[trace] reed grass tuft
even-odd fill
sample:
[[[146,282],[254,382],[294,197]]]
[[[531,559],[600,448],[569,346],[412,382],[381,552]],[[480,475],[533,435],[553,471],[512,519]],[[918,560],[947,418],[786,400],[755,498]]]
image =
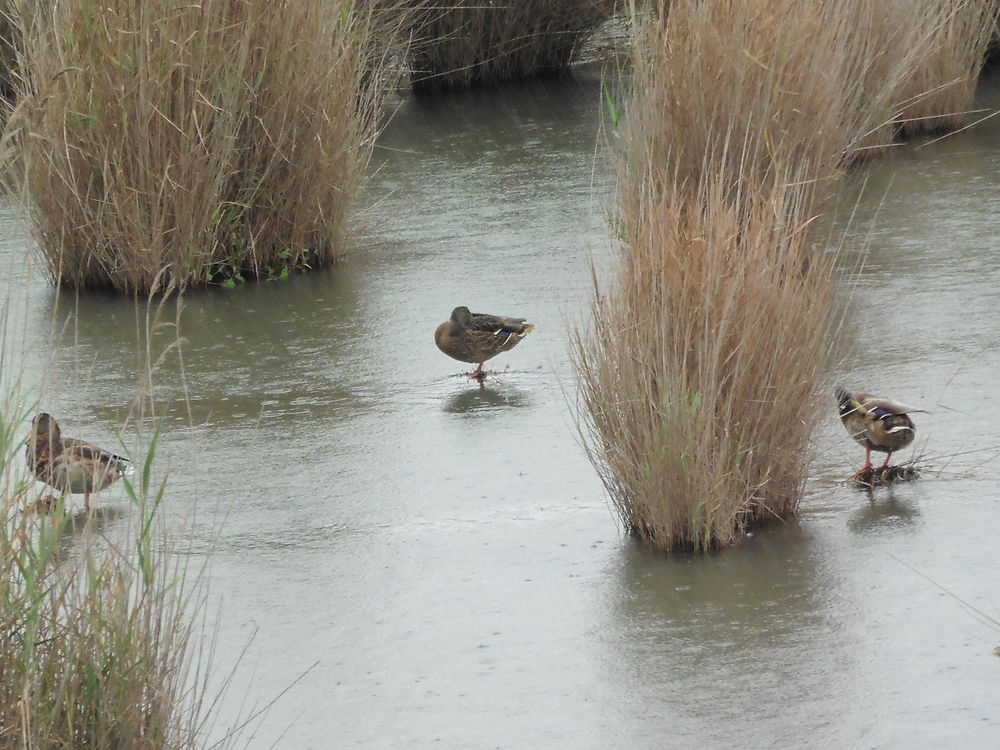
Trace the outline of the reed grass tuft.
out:
[[[972,120],[971,110],[979,74],[985,62],[988,46],[996,31],[997,17],[1000,8],[994,0],[948,0],[940,3],[917,3],[912,15],[919,20],[917,26],[928,29],[926,43],[921,46],[921,54],[912,75],[900,96],[898,125],[902,134],[908,136],[957,130]]]
[[[124,479],[129,511],[99,506],[90,517],[68,514],[62,500],[37,508],[38,491],[24,472],[23,443],[27,415],[9,398],[0,413],[0,665],[0,748],[67,748],[177,750],[200,746],[202,726],[208,708],[193,659],[192,622],[194,604],[200,601],[196,576],[170,555],[158,509],[165,487],[152,481],[155,439],[132,482]]]
[[[662,193],[684,185],[697,194],[704,174],[720,175],[739,193],[743,186],[762,187],[780,183],[788,169],[811,163],[818,172],[832,173],[834,168],[884,148],[894,139],[895,105],[914,68],[927,30],[885,21],[887,17],[905,16],[913,0],[887,0],[876,9],[864,1],[800,3],[794,0],[760,3],[732,0],[700,4],[682,0],[670,5],[669,13],[641,5],[632,5],[633,61],[632,99],[625,116],[623,195],[620,204],[625,219]]]
[[[385,30],[372,7],[343,0],[309,0],[275,3],[265,0],[206,0],[200,3],[79,0],[72,3],[32,3],[21,5],[23,103],[8,129],[22,147],[24,180],[34,232],[53,279],[70,287],[108,287],[127,292],[147,292],[156,284],[180,288],[286,275],[290,271],[331,264],[343,256],[348,217],[363,176],[377,126],[386,58],[371,35]]]
[[[830,259],[812,253],[805,224],[796,226],[776,217],[795,214],[804,207],[789,204],[806,200],[810,189],[802,185],[782,185],[766,194],[741,196],[735,204],[722,179],[711,182],[697,202],[679,193],[667,193],[630,237],[618,278],[608,292],[595,295],[592,327],[577,332],[573,355],[580,374],[590,454],[627,529],[656,547],[705,549],[736,544],[754,523],[789,516],[797,507],[809,454],[810,435],[821,403],[816,386],[824,360],[827,301],[831,286]]]
[[[797,510],[811,452],[811,433],[825,410],[823,377],[830,320],[833,259],[814,244],[809,231],[844,166],[888,146],[895,134],[896,107],[932,32],[925,26],[886,22],[912,11],[912,0],[888,0],[877,8],[864,1],[779,2],[677,0],[668,7],[632,4],[633,80],[617,141],[622,251],[617,276],[605,289],[596,281],[591,324],[575,331],[574,359],[581,383],[582,425],[589,451],[626,529],[659,549],[722,547],[738,543],[755,523],[792,516]]]
[[[613,12],[618,0],[541,0],[534,2],[495,3],[478,0],[458,0],[444,5],[415,0],[412,33],[415,42],[410,54],[411,84],[416,91],[438,91],[446,89],[494,85],[547,74],[565,72],[581,43]]]

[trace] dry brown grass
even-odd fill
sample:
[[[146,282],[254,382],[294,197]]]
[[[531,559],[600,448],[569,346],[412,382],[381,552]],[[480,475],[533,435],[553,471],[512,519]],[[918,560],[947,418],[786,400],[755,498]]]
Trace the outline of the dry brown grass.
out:
[[[722,179],[713,182],[697,202],[679,193],[666,194],[630,239],[619,277],[607,295],[598,294],[593,305],[593,330],[578,333],[574,354],[581,380],[592,458],[626,527],[648,542],[665,549],[726,546],[738,541],[753,522],[789,516],[797,506],[808,458],[810,434],[822,406],[816,385],[824,362],[827,301],[831,283],[830,260],[810,251],[805,225],[794,226],[779,217],[801,213],[810,190],[804,185],[782,186],[766,194],[744,195],[735,204]]]
[[[155,282],[180,287],[278,275],[301,267],[329,265],[342,256],[347,218],[366,166],[375,132],[382,87],[376,84],[386,61],[370,37],[376,27],[371,9],[341,0],[307,0],[275,3],[268,0],[206,0],[200,3],[79,0],[71,3],[43,3],[20,18],[24,31],[25,105],[12,123],[23,147],[26,185],[33,227],[54,279],[73,287],[111,287],[128,292],[149,290]]]
[[[626,527],[658,548],[727,546],[740,540],[752,523],[795,514],[811,450],[810,434],[825,409],[823,380],[833,259],[812,247],[807,228],[834,187],[840,166],[887,144],[893,136],[893,109],[928,36],[927,29],[885,21],[910,7],[910,0],[889,0],[876,8],[864,0],[809,3],[675,0],[666,18],[656,10],[632,19],[636,36],[632,94],[621,131],[620,186],[623,250],[619,274],[606,293],[597,289],[591,330],[578,330],[574,355],[581,379],[590,454]]]
[[[533,2],[484,2],[480,0],[456,0],[446,3],[432,3],[425,0],[414,0],[413,6],[418,10],[412,28],[415,41],[410,57],[411,81],[415,90],[426,91],[497,84],[549,73],[565,71],[580,44],[613,10],[618,0],[540,0]]]
[[[670,19],[633,8],[635,33],[632,88],[640,104],[630,106],[625,139],[631,173],[624,182],[627,191],[638,184],[654,195],[684,183],[696,190],[703,173],[716,173],[718,166],[734,187],[773,185],[787,167],[808,162],[821,167],[852,160],[892,142],[895,103],[914,68],[928,31],[915,25],[889,21],[906,16],[914,0],[887,0],[876,7],[867,1],[799,3],[794,0],[760,3],[732,0],[697,4],[685,0],[671,4]],[[642,204],[641,195],[628,194],[621,202],[625,213]]]
[[[0,4],[0,97],[5,100],[4,115],[12,106],[17,95],[17,88],[15,84],[17,77],[18,51],[21,47],[20,28],[14,21],[12,15],[7,10],[7,4],[12,0],[3,0]]]
[[[978,78],[986,57],[987,49],[996,30],[998,6],[995,0],[947,0],[940,3],[917,3],[913,13],[918,25],[930,30],[914,73],[901,93],[899,126],[903,134],[910,136],[928,133],[957,130],[972,120],[971,108]]]

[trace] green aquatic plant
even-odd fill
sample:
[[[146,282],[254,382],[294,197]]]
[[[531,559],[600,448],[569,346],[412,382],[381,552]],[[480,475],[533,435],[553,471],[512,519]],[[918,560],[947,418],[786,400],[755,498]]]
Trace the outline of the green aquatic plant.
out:
[[[83,515],[70,514],[62,497],[51,503],[37,503],[37,491],[24,470],[22,450],[29,411],[24,403],[8,396],[0,413],[0,514],[4,521],[0,532],[0,691],[7,698],[0,702],[0,748],[197,748],[206,707],[202,700],[203,690],[192,667],[192,615],[201,601],[199,576],[167,553],[164,525],[159,513],[167,480],[154,480],[155,436],[149,443],[136,480],[122,480],[129,510],[107,504]]]

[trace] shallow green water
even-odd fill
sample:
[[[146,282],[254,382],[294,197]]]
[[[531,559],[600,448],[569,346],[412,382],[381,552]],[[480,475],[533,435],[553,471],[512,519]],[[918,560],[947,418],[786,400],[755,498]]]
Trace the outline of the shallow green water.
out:
[[[194,558],[212,554],[212,600],[221,604],[216,660],[222,675],[255,633],[223,709],[218,731],[246,705],[261,707],[309,670],[265,715],[249,743],[255,747],[656,748],[694,744],[704,747],[993,747],[999,732],[1000,627],[986,623],[957,598],[1000,621],[995,529],[1000,527],[1000,483],[997,479],[1000,268],[993,209],[1000,192],[1000,121],[922,148],[905,147],[849,182],[831,236],[844,244],[844,266],[864,257],[840,340],[843,385],[883,392],[933,410],[919,417],[917,446],[937,473],[866,497],[843,482],[864,458],[835,418],[832,396],[800,522],[756,534],[744,548],[717,555],[667,558],[644,551],[622,536],[574,431],[566,325],[587,311],[591,261],[604,274],[612,254],[605,222],[610,181],[599,157],[600,85],[584,73],[577,80],[402,104],[380,144],[365,228],[342,267],[282,282],[190,294],[164,320],[179,320],[183,357],[169,356],[155,378],[165,420],[160,465],[169,471],[168,511],[177,524],[194,526]],[[0,249],[10,320],[4,363],[45,384],[42,401],[72,435],[108,444],[137,387],[139,306],[109,296],[56,294],[24,260],[26,235],[7,209]],[[528,316],[539,328],[515,350],[492,363],[503,372],[479,389],[433,346],[433,329],[459,303],[487,312]],[[129,510],[122,496],[109,490],[99,502]]]

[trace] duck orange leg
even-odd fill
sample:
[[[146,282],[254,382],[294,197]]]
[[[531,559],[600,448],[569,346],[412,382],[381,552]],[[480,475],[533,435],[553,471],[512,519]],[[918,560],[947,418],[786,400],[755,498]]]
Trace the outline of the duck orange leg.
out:
[[[888,468],[890,459],[893,452],[894,451],[889,451],[885,460],[881,466],[882,467],[879,468],[883,470]]]
[[[485,379],[486,373],[484,369],[483,369],[485,362],[480,362],[477,367],[473,372],[468,374],[468,377],[477,379],[481,381]]]
[[[854,474],[854,479],[866,484],[873,480],[874,470],[871,461],[871,448],[866,446],[866,458],[864,466]]]
[[[85,497],[85,512],[89,513],[90,509],[90,497],[91,493],[90,492],[86,492],[84,493]]]

